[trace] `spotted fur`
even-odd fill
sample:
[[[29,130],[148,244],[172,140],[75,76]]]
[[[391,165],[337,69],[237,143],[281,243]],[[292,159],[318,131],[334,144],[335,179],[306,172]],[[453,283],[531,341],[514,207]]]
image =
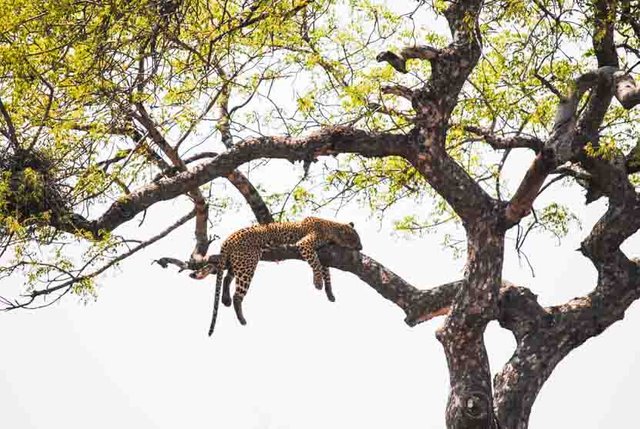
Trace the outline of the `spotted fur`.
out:
[[[333,243],[350,249],[361,250],[362,247],[359,236],[351,223],[345,224],[313,217],[308,217],[299,222],[287,222],[256,225],[238,230],[229,236],[222,244],[218,266],[205,267],[205,272],[195,276],[201,278],[214,271],[217,275],[213,312],[209,335],[213,332],[216,321],[220,292],[222,288],[222,303],[226,306],[233,304],[237,318],[242,325],[246,324],[242,309],[242,302],[248,290],[257,265],[264,249],[282,245],[295,244],[304,260],[308,262],[313,272],[313,283],[318,290],[324,288],[329,301],[336,301],[332,291],[329,269],[321,264],[315,249],[329,243]],[[230,284],[235,276],[236,282],[235,292],[232,300],[230,294]],[[223,280],[223,273],[226,269],[227,273]]]

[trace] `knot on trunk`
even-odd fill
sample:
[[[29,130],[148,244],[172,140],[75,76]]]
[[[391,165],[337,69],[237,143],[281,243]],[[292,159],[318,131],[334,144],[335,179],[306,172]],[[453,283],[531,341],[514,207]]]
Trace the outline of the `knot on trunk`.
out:
[[[493,428],[493,422],[492,403],[491,399],[484,390],[480,388],[474,389],[465,388],[464,386],[459,385],[452,387],[452,391],[447,408],[447,427],[456,429],[479,428]]]

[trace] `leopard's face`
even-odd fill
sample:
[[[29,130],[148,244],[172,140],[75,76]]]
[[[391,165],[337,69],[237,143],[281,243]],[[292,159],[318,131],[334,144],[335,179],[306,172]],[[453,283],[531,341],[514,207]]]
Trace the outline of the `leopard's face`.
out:
[[[217,272],[217,266],[214,264],[207,264],[207,265],[200,269],[189,274],[190,277],[194,279],[201,280],[211,274],[216,274]]]
[[[362,250],[362,246],[359,235],[354,228],[353,222],[348,224],[341,224],[339,228],[333,228],[331,232],[331,239],[337,244],[343,247],[360,251]]]

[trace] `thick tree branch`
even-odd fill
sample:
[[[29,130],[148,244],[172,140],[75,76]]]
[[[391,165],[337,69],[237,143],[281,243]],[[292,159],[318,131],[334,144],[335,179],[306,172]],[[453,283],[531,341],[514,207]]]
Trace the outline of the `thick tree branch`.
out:
[[[609,326],[622,318],[627,308],[640,297],[640,268],[637,263],[631,262],[618,250],[608,253],[607,246],[596,251],[597,256],[589,254],[598,269],[598,283],[595,290],[587,296],[574,299],[562,305],[541,310],[530,301],[521,300],[516,314],[525,321],[518,330],[509,327],[515,334],[517,341],[517,347],[512,357],[494,379],[495,393],[496,413],[503,427],[521,429],[527,429],[531,408],[542,386],[555,367],[567,354],[590,338],[600,334]],[[597,225],[591,234],[599,235],[606,231]],[[517,309],[514,305],[506,305],[502,303],[501,308]],[[525,303],[534,312],[529,312],[521,305]],[[588,241],[583,246],[593,247],[595,243]],[[600,240],[601,247],[605,244],[607,237]],[[608,218],[612,214],[606,214],[603,218]],[[636,229],[639,223],[635,219]]]
[[[261,158],[284,159],[291,161],[313,160],[319,156],[335,155],[342,153],[356,153],[366,157],[400,156],[409,159],[415,158],[416,150],[406,135],[387,133],[373,133],[346,127],[328,127],[306,137],[267,137],[251,138],[237,144],[227,152],[220,154],[210,161],[198,165],[189,170],[168,178],[163,178],[115,201],[107,211],[96,220],[90,221],[74,213],[57,227],[69,232],[88,231],[98,238],[102,231],[111,231],[157,202],[169,200],[186,193],[195,186],[203,185],[218,177],[225,177],[232,173],[237,167],[247,162]]]
[[[319,249],[318,254],[323,265],[354,274],[384,297],[398,306],[405,314],[405,323],[410,326],[415,326],[436,317],[448,314],[456,296],[465,284],[465,279],[426,289],[420,289],[412,285],[377,261],[363,254],[333,245],[329,245]],[[500,310],[498,318],[503,326],[515,332],[523,331],[523,326],[530,322],[528,316],[533,315],[538,316],[543,310],[537,303],[536,297],[525,287],[517,287],[505,281],[500,290]],[[265,250],[261,257],[261,261],[303,260],[295,246],[284,246]],[[191,261],[183,261],[173,258],[162,258],[156,262],[164,268],[174,264],[181,270],[199,270],[204,264]],[[218,254],[208,256],[206,263],[215,266],[211,274],[216,274],[215,267],[219,258]]]
[[[460,217],[465,225],[474,222],[484,211],[491,210],[492,199],[460,165],[446,153],[444,146],[439,144],[435,144],[427,147],[422,146],[420,153],[410,161],[429,183],[447,202]],[[417,146],[440,138],[436,136],[429,130],[422,129],[411,135]]]
[[[609,197],[609,206],[607,211],[596,224],[581,246],[582,253],[592,261],[598,272],[598,280],[594,291],[583,297],[576,298],[562,305],[545,309],[541,316],[531,318],[531,323],[517,336],[518,344],[513,356],[495,379],[496,413],[504,427],[523,429],[527,428],[531,408],[540,389],[557,364],[571,351],[590,338],[600,334],[609,326],[622,318],[628,307],[640,297],[640,268],[637,263],[629,260],[619,249],[623,241],[640,229],[640,203],[637,195],[627,176],[624,159],[620,157],[609,160],[588,157],[584,154],[580,162],[589,174],[589,183]]]
[[[481,50],[478,18],[482,2],[478,0],[464,2],[452,2],[445,14],[449,23],[453,38],[453,42],[442,50],[424,46],[416,46],[403,49],[400,56],[388,51],[377,56],[378,61],[388,61],[397,71],[406,72],[406,60],[412,58],[427,60],[431,62],[431,76],[423,87],[413,91],[405,90],[398,92],[405,97],[410,97],[416,114],[415,120],[416,126],[411,135],[412,141],[419,149],[418,156],[410,161],[429,183],[449,204],[465,223],[469,222],[478,217],[483,210],[490,209],[492,201],[489,195],[470,177],[468,173],[447,154],[445,148],[446,132],[450,115],[457,103],[460,90],[470,73],[477,63]]]
[[[454,41],[444,50],[422,49],[418,53],[431,62],[431,75],[425,86],[413,93],[412,104],[416,114],[415,122],[417,126],[411,134],[419,150],[414,165],[431,185],[449,204],[462,220],[468,235],[468,249],[467,270],[464,287],[460,288],[452,305],[452,310],[438,336],[444,348],[449,368],[451,389],[446,412],[447,428],[496,428],[497,424],[493,411],[490,372],[483,337],[487,323],[498,315],[498,301],[503,253],[503,233],[498,226],[502,220],[500,204],[491,198],[445,150],[445,140],[451,114],[458,102],[459,93],[481,54],[480,34],[478,19],[483,2],[478,0],[461,2],[451,2],[445,13]],[[378,56],[378,60],[388,61],[397,71],[406,72],[406,55],[416,54],[416,51],[406,50],[399,56],[387,51]]]
[[[562,305],[545,309],[547,315],[539,319],[537,325],[518,338],[518,346],[511,360],[497,376],[495,382],[498,414],[507,427],[526,428],[531,407],[540,389],[558,362],[574,349],[590,338],[598,335],[615,322],[622,319],[629,306],[640,297],[640,267],[637,262],[631,261],[619,250],[620,244],[640,228],[640,205],[637,195],[628,180],[622,159],[609,161],[585,157],[583,163],[591,175],[591,179],[609,198],[609,208],[593,228],[588,237],[582,242],[581,250],[593,263],[598,272],[597,284],[594,290],[586,296],[576,298]]]
[[[457,104],[460,91],[480,57],[481,43],[478,22],[482,1],[452,2],[445,13],[453,38],[452,43],[440,51],[431,48],[407,49],[402,52],[414,58],[421,58],[429,60],[431,64],[431,76],[423,87],[413,92],[412,104],[416,113],[415,121],[417,126],[412,135],[420,150],[417,159],[413,164],[431,185],[448,203],[467,225],[478,219],[483,211],[490,211],[493,203],[491,198],[445,150],[445,139],[451,113]]]
[[[596,0],[594,3],[594,24],[593,28],[592,41],[598,62],[598,67],[608,66],[619,67],[618,57],[614,41],[615,26],[616,20],[616,12],[617,0]]]
[[[563,305],[536,311],[525,319],[527,323],[522,325],[522,333],[516,334],[517,346],[512,357],[494,379],[494,383],[496,414],[504,428],[527,429],[531,408],[541,388],[558,363],[573,350],[590,338],[599,334],[616,321],[622,319],[624,312],[632,302],[640,298],[640,270],[637,264],[630,263],[619,251],[610,257],[610,265],[599,270],[598,286],[595,291],[586,297],[576,298]],[[523,316],[522,310],[517,312]]]
[[[585,156],[581,151],[586,142],[597,141],[597,133],[614,93],[612,85],[616,84],[616,95],[625,108],[633,107],[622,93],[634,93],[635,83],[617,74],[618,60],[613,41],[616,1],[596,0],[595,5],[593,44],[600,67],[596,73],[589,73],[576,82],[576,89],[571,96],[561,102],[552,136],[530,170],[536,174],[527,175],[512,202],[520,195],[516,202],[525,204],[508,209],[507,216],[515,220],[524,213],[518,210],[533,204],[532,190],[541,185],[549,171],[565,161],[579,159],[589,176],[585,184],[609,195],[609,208],[580,247],[583,253],[590,258],[598,270],[598,283],[595,290],[588,296],[574,299],[564,305],[547,309],[538,317],[532,317],[524,332],[515,335],[518,343],[513,356],[494,380],[496,414],[503,428],[527,429],[532,406],[542,386],[557,364],[571,351],[592,336],[597,335],[622,316],[629,305],[640,296],[640,284],[637,266],[629,262],[619,249],[619,245],[640,227],[637,197],[627,178],[625,160],[619,157],[611,162]],[[583,114],[575,127],[577,105],[586,88],[593,88]]]
[[[356,275],[386,299],[398,305],[405,313],[408,319],[417,313],[416,304],[424,305],[436,311],[436,306],[441,304],[426,303],[424,292],[411,285],[390,270],[371,258],[359,252],[346,249],[333,245],[328,245],[318,249],[318,255],[323,266],[336,268]],[[303,260],[296,246],[283,246],[278,248],[266,249],[260,258],[264,261]],[[198,270],[203,264],[194,264],[189,261],[185,262],[170,258],[163,258],[157,261],[161,266],[166,268],[170,264],[177,265],[182,269]],[[207,263],[212,265],[213,269],[209,274],[217,274],[215,269],[220,255],[208,255]],[[451,304],[440,300],[438,303]],[[412,323],[406,322],[414,326],[416,322]]]

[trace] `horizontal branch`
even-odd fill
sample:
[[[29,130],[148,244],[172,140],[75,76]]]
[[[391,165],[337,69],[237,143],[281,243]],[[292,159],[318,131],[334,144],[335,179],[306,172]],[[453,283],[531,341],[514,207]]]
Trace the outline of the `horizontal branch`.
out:
[[[412,327],[436,317],[448,314],[454,300],[465,281],[459,280],[428,289],[419,289],[372,258],[361,253],[333,245],[327,245],[317,251],[323,265],[354,274],[385,298],[400,307],[405,313],[405,323]],[[504,282],[500,294],[501,309],[499,319],[503,327],[514,331],[523,331],[529,322],[529,317],[544,311],[537,303],[536,298],[528,289]],[[265,250],[260,260],[275,262],[285,260],[303,260],[295,246],[284,246]],[[164,268],[174,264],[180,271],[187,270],[197,271],[203,267],[203,263],[196,263],[166,257],[155,261]],[[208,255],[207,263],[216,266],[220,255]],[[210,274],[216,274],[215,268]],[[193,272],[189,275],[195,278]]]
[[[483,137],[484,141],[488,143],[492,148],[497,150],[517,148],[528,148],[538,152],[542,149],[544,142],[536,137],[526,136],[520,134],[508,137],[499,136],[489,130],[474,126],[466,126],[463,128],[467,131]]]
[[[227,177],[239,166],[250,161],[263,158],[284,159],[291,161],[309,161],[321,156],[336,155],[342,153],[356,153],[366,157],[400,156],[407,158],[415,157],[415,151],[406,135],[400,134],[368,132],[347,127],[328,127],[305,137],[267,137],[251,138],[238,143],[228,151],[175,176],[160,179],[121,198],[110,206],[101,217],[93,221],[89,221],[78,215],[72,215],[65,223],[57,226],[71,232],[86,230],[98,238],[102,231],[110,231],[134,217],[157,202],[169,200],[186,193],[195,187],[205,184],[219,177]]]
[[[389,63],[396,71],[403,73],[407,73],[406,64],[407,60],[411,59],[434,60],[441,54],[441,50],[428,46],[415,46],[411,47],[405,47],[399,55],[389,51],[382,52],[376,57],[376,61]]]

